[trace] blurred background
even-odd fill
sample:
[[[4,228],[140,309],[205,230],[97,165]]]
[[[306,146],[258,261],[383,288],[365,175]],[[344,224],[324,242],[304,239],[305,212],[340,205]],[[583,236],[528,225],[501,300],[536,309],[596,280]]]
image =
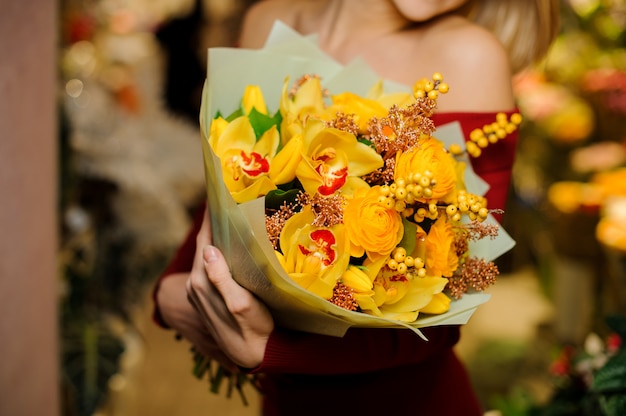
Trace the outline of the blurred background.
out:
[[[190,346],[151,323],[151,287],[190,225],[190,213],[203,196],[204,178],[197,120],[207,47],[235,45],[242,12],[253,0],[61,0],[59,12],[58,76],[59,230],[59,338],[61,413],[67,416],[256,415],[259,397],[253,389],[244,389],[247,406],[235,391],[229,399],[226,387],[216,394],[209,391],[208,381],[193,378]],[[491,290],[492,299],[477,312],[467,326],[457,348],[469,370],[482,403],[495,415],[575,415],[626,414],[626,361],[621,342],[626,333],[626,193],[626,3],[622,0],[563,0],[561,34],[544,63],[516,78],[515,87],[524,120],[504,227],[518,243],[514,250],[497,261],[502,274]]]

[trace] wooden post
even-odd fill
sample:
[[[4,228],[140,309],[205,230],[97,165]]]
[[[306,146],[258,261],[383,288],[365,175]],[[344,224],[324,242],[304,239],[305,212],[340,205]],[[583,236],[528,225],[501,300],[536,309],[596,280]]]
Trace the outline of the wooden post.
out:
[[[23,416],[39,415],[54,416],[59,414],[58,330],[56,309],[58,280],[56,259],[57,235],[56,214],[57,184],[57,121],[56,106],[57,2],[47,0],[2,0],[0,19],[0,262],[0,354],[2,361],[0,375],[0,415]]]

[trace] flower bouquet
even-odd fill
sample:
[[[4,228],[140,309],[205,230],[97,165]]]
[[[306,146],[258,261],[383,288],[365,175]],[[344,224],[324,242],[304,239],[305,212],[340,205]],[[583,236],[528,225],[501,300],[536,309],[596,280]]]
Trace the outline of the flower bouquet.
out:
[[[520,120],[503,115],[484,129],[475,131],[467,146],[457,122],[436,129],[431,118],[439,95],[449,90],[440,73],[408,87],[382,80],[361,61],[342,67],[318,49],[314,39],[302,37],[278,22],[263,49],[210,48],[207,75],[200,118],[207,184],[207,196],[215,245],[223,251],[236,281],[259,297],[270,309],[277,324],[292,329],[341,337],[349,327],[409,328],[425,339],[419,328],[438,325],[465,324],[477,307],[490,297],[478,292],[495,281],[498,272],[493,260],[513,247],[514,243],[493,218],[483,195],[489,187],[472,171],[468,155],[477,156],[483,147],[515,130]]]

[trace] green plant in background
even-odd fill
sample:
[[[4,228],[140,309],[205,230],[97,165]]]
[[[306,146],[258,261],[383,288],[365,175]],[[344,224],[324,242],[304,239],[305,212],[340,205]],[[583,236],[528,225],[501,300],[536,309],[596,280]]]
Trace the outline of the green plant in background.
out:
[[[564,347],[552,365],[551,370],[555,378],[555,388],[553,394],[545,404],[538,406],[531,406],[527,409],[526,416],[620,416],[626,414],[626,349],[622,340],[626,340],[626,318],[622,316],[611,316],[606,319],[609,333],[604,340],[595,334],[588,335],[585,347],[579,348],[571,346]]]
[[[626,414],[626,350],[622,342],[619,348],[600,369],[595,372],[590,389],[591,394],[596,397],[604,414],[612,416],[622,415]],[[620,340],[626,340],[626,318],[615,316],[607,319],[608,326],[616,333]]]
[[[505,416],[626,414],[621,404],[623,397],[616,389],[623,388],[622,371],[626,368],[621,347],[604,365],[582,373],[571,361],[575,356],[578,365],[591,365],[585,346],[585,333],[607,333],[606,316],[626,316],[626,268],[624,262],[626,251],[620,251],[619,243],[626,244],[626,204],[616,202],[615,197],[626,197],[626,43],[626,2],[619,0],[562,0],[562,31],[546,59],[540,66],[519,76],[515,85],[519,106],[524,116],[514,173],[512,198],[508,206],[504,226],[518,243],[513,261],[520,265],[531,263],[536,267],[545,295],[554,302],[556,311],[573,310],[581,316],[568,317],[581,329],[575,334],[553,330],[561,324],[556,317],[549,334],[536,337],[549,345],[542,345],[542,355],[558,349],[562,361],[569,359],[571,373],[548,379],[547,385],[553,393],[547,403],[519,380],[512,381],[507,389],[491,396],[490,404]],[[562,261],[570,262],[590,284],[579,289],[578,298],[557,299],[556,294],[579,283],[568,274],[572,269],[562,268]],[[621,318],[609,318],[613,331],[623,336],[615,325]],[[591,310],[582,312],[580,299],[592,305]],[[596,381],[593,385],[588,378],[592,372]],[[543,376],[550,376],[546,365]]]

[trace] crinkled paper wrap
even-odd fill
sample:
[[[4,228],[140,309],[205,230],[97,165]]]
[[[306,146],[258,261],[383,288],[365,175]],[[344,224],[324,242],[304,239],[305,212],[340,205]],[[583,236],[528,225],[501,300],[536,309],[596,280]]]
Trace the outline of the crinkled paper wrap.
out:
[[[405,323],[343,309],[303,289],[290,279],[279,263],[266,234],[263,197],[241,205],[234,202],[223,182],[220,162],[208,144],[210,123],[217,112],[227,115],[238,109],[246,85],[260,85],[268,106],[277,105],[270,111],[276,111],[285,79],[288,75],[292,82],[307,74],[315,74],[321,77],[325,88],[334,93],[349,91],[363,96],[381,79],[366,65],[358,60],[347,66],[342,66],[323,53],[317,46],[315,38],[303,37],[278,21],[262,50],[251,50],[232,48],[209,48],[208,73],[204,89],[200,119],[207,186],[207,199],[212,221],[213,242],[224,254],[236,281],[259,297],[270,309],[277,324],[291,329],[342,337],[349,327],[383,327],[410,328],[422,336],[419,328],[440,325],[464,325],[479,305],[487,301],[491,295],[480,293],[465,294],[461,299],[452,301],[449,312],[439,315],[420,315],[415,322]],[[501,227],[497,240],[484,239],[470,245],[472,255],[491,261],[511,249],[515,243]],[[459,123],[452,123],[436,129],[435,136],[448,143],[454,142],[465,146]],[[469,163],[465,180],[469,191],[483,195],[489,187],[471,169]],[[385,92],[409,91],[408,87],[385,81]],[[496,222],[491,216],[487,221]]]

